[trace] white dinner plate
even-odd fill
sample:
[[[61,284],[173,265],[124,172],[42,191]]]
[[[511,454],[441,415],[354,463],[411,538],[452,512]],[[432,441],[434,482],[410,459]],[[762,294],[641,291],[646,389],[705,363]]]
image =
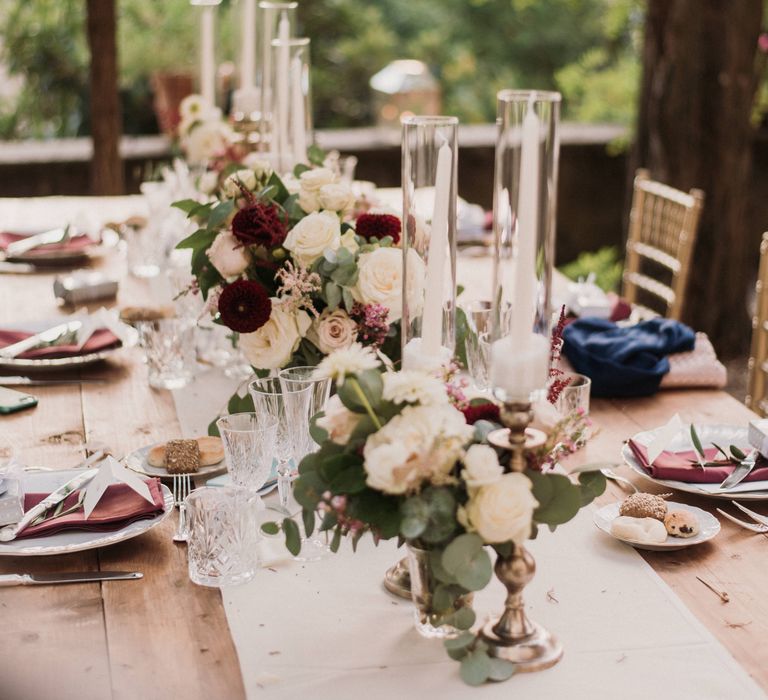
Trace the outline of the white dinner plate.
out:
[[[42,556],[63,554],[108,546],[143,534],[159,524],[169,516],[173,509],[173,496],[168,488],[161,485],[164,501],[164,512],[154,517],[133,522],[118,530],[109,532],[99,532],[70,530],[49,535],[0,543],[0,556]],[[26,492],[50,492],[61,486],[76,475],[81,474],[83,470],[60,470],[48,472],[26,472],[23,477],[23,485]]]
[[[638,543],[632,540],[617,537],[611,533],[611,523],[619,514],[620,501],[602,507],[594,512],[593,521],[598,528],[613,538],[639,549],[654,551],[673,551],[705,542],[715,537],[719,532],[721,527],[718,519],[708,512],[694,506],[672,502],[667,502],[668,510],[683,510],[693,513],[699,521],[700,530],[698,534],[688,538],[674,537],[668,534],[666,542],[657,544]]]
[[[754,500],[752,501],[768,500],[768,481],[744,482],[731,489],[719,491],[718,484],[694,484],[670,480],[656,479],[647,472],[636,458],[628,444],[622,446],[622,456],[626,464],[639,475],[665,488],[703,496],[723,499]],[[731,425],[696,425],[696,431],[705,449],[711,447],[713,442],[723,446],[735,445],[747,453],[752,449],[748,443],[746,427]],[[687,426],[678,433],[667,447],[669,451],[693,450],[690,434],[690,428]],[[661,427],[653,430],[637,433],[632,439],[639,444],[648,445],[654,438]]]
[[[179,474],[169,473],[165,467],[156,467],[149,464],[147,457],[149,452],[155,445],[153,444],[138,449],[127,455],[125,462],[127,467],[139,473],[149,476],[171,479]],[[187,473],[190,477],[195,478],[218,473],[226,470],[226,465],[223,459],[215,464],[206,466],[199,467],[197,471]]]

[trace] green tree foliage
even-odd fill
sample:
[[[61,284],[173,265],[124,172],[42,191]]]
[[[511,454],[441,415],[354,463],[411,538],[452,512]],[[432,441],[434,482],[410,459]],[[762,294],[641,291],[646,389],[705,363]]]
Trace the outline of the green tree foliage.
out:
[[[635,41],[642,25],[642,0],[368,0],[300,0],[299,8],[300,33],[312,38],[313,87],[316,123],[320,128],[371,124],[369,78],[397,57],[425,60],[443,88],[443,112],[458,115],[463,122],[486,122],[494,119],[494,94],[501,87],[560,89],[565,97],[565,118],[630,123],[634,114],[638,68]],[[0,103],[0,138],[68,136],[87,132],[87,66],[89,60],[84,31],[85,13],[83,0],[2,0],[0,7],[0,58],[11,75],[24,77],[24,86],[15,102]],[[119,15],[118,40],[126,134],[152,130],[149,76],[156,70],[195,71],[198,53],[197,13],[187,0],[117,0]],[[235,1],[225,0],[218,10],[218,60],[237,59],[235,50],[239,18]]]

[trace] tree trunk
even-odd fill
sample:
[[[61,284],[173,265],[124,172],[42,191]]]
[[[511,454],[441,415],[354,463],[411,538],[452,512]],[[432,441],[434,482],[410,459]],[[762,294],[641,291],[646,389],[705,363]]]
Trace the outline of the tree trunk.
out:
[[[687,294],[685,320],[698,330],[707,331],[722,356],[734,355],[748,347],[750,328],[746,303],[753,270],[757,267],[761,230],[746,230],[748,204],[750,195],[750,171],[754,132],[750,120],[758,79],[757,43],[762,21],[762,0],[648,0],[643,59],[644,67],[634,163],[650,169],[652,178],[686,191],[693,187],[702,188],[706,196]]]
[[[90,177],[92,195],[112,195],[124,193],[124,178],[123,165],[119,151],[120,138],[122,130],[118,82],[116,36],[116,0],[87,0],[87,33],[91,56],[90,67],[90,108],[93,149]]]

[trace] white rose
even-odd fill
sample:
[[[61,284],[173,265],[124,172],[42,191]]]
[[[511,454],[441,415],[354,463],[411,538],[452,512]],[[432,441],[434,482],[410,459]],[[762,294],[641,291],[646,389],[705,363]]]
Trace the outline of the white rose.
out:
[[[338,395],[333,395],[328,401],[324,410],[324,415],[317,420],[317,425],[328,432],[330,440],[337,444],[346,445],[363,415],[348,410],[341,401]]]
[[[287,309],[279,305],[279,300],[273,297],[271,315],[268,321],[255,332],[240,335],[240,345],[249,363],[258,369],[279,369],[288,363],[311,324],[311,319],[305,311],[300,310],[296,312]]]
[[[402,251],[396,248],[384,247],[361,255],[358,261],[358,279],[351,291],[355,300],[365,304],[381,304],[389,309],[388,321],[392,323],[398,321],[402,316]],[[421,258],[412,248],[408,250],[408,273],[409,279],[408,302],[411,315],[416,317],[422,309],[425,277],[425,266]]]
[[[319,191],[319,203],[322,209],[328,210],[336,212],[347,213],[353,209],[355,202],[355,196],[347,184],[340,183],[335,183],[322,186]]]
[[[325,309],[320,316],[314,322],[307,335],[308,339],[314,343],[322,353],[327,355],[341,348],[348,348],[357,338],[357,325],[348,315],[345,310],[338,308],[334,310]]]
[[[259,153],[251,152],[245,156],[242,162],[245,167],[251,169],[257,178],[264,179],[270,177],[273,171],[270,162],[264,158],[260,157]]]
[[[207,251],[207,255],[215,268],[224,278],[239,276],[247,268],[251,261],[251,255],[247,248],[241,245],[228,228],[218,234]]]
[[[300,189],[300,183],[298,179],[291,173],[287,173],[282,177],[280,178],[287,190],[291,195],[299,193]]]
[[[230,198],[236,198],[242,195],[241,185],[250,191],[254,190],[257,184],[256,177],[253,171],[248,169],[241,169],[228,176],[223,185],[224,194]]]
[[[366,484],[370,487],[388,494],[403,494],[410,488],[415,486],[419,481],[413,477],[418,473],[414,468],[414,463],[409,462],[411,455],[405,445],[395,442],[389,442],[368,450],[368,442],[364,450],[365,458],[364,466],[367,474]]]
[[[207,171],[201,175],[198,182],[198,189],[205,194],[212,195],[218,188],[218,173],[214,171]]]
[[[503,469],[499,463],[496,452],[489,445],[475,444],[468,449],[463,460],[465,467],[461,475],[469,488],[478,488],[496,483],[503,474]]]
[[[532,485],[529,479],[522,473],[515,472],[502,475],[496,482],[478,489],[476,493],[472,494],[466,506],[466,515],[472,528],[489,544],[497,544],[511,541],[520,546],[530,536],[533,513],[538,504],[531,492]]]
[[[226,124],[216,121],[204,121],[192,129],[184,141],[184,147],[186,151],[187,159],[191,164],[201,164],[211,158],[224,152],[231,142],[232,132]]]
[[[282,246],[290,251],[294,260],[302,267],[307,268],[327,250],[338,250],[341,244],[340,219],[332,212],[324,211],[310,214],[299,221],[288,234]]]
[[[336,182],[336,176],[331,170],[324,168],[317,168],[302,172],[299,178],[300,187],[299,192],[298,203],[305,212],[310,213],[317,211],[321,208],[320,199],[320,191],[322,187]]]

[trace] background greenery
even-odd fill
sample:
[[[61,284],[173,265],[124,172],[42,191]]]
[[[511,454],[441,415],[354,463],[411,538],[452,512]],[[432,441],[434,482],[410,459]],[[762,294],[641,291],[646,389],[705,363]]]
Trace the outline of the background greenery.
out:
[[[564,95],[565,118],[583,121],[611,121],[630,125],[634,117],[639,70],[638,50],[643,20],[643,0],[366,0],[299,0],[300,32],[312,38],[313,90],[317,127],[338,127],[370,124],[372,119],[368,81],[373,74],[398,57],[425,60],[441,84],[444,96],[443,111],[459,116],[462,122],[486,122],[494,120],[494,93],[501,87],[531,87],[560,89]],[[0,138],[71,136],[88,133],[88,50],[84,34],[85,0],[3,0],[0,4],[0,59],[11,77],[20,76],[24,83],[16,98],[0,98]],[[119,17],[118,40],[125,133],[151,133],[157,129],[152,111],[149,76],[157,70],[194,71],[197,58],[197,20],[188,0],[117,0]],[[236,59],[237,3],[225,0],[219,11],[219,60]]]

